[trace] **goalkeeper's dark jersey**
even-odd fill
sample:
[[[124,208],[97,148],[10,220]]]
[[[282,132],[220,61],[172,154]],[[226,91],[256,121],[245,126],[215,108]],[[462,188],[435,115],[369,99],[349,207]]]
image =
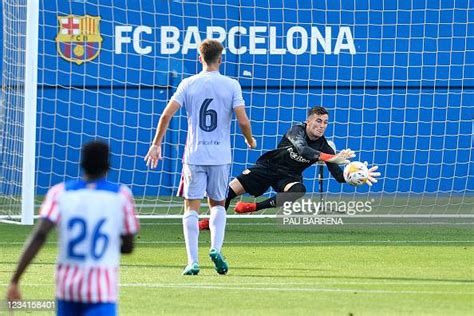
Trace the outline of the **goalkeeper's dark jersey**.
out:
[[[306,123],[300,123],[290,128],[279,143],[277,148],[264,154],[257,160],[256,164],[270,168],[280,174],[286,174],[289,176],[300,176],[304,170],[313,164],[319,161],[319,156],[321,152],[335,155],[334,151],[328,143],[325,137],[323,136],[312,142],[306,133]],[[342,169],[336,164],[330,163],[326,163],[327,167],[334,178],[339,182],[345,182]]]

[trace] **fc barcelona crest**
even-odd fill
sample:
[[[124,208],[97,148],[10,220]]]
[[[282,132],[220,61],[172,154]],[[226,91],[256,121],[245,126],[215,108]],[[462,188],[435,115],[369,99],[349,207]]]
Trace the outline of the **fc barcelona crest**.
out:
[[[88,16],[77,16],[70,15],[66,16],[58,16],[59,28],[59,32],[56,38],[57,45],[57,49],[61,57],[69,61],[77,63],[79,65],[85,62],[95,59],[99,54],[101,47],[102,39],[99,28],[100,17]]]

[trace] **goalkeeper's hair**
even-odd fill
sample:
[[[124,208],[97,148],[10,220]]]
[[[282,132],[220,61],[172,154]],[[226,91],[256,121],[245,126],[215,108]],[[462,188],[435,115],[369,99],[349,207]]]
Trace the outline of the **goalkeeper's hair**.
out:
[[[206,64],[211,64],[216,63],[221,55],[223,50],[223,46],[219,41],[211,39],[206,39],[200,44],[199,49],[200,53]]]
[[[102,141],[96,140],[97,141],[92,141],[84,145],[82,149],[81,165],[86,175],[93,177],[98,177],[106,174],[110,167],[109,160],[109,145]]]
[[[319,115],[323,115],[328,114],[328,112],[324,107],[320,106],[316,106],[312,108],[308,111],[308,117],[309,117],[316,114]]]

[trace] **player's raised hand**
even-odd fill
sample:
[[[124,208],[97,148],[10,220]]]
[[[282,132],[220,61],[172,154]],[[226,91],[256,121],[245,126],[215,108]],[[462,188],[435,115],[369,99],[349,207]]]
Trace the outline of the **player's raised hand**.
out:
[[[355,157],[355,152],[349,148],[341,151],[335,155],[331,155],[323,153],[320,155],[320,159],[327,162],[338,164],[346,164],[350,163],[350,159]]]
[[[368,176],[367,181],[366,183],[370,186],[374,185],[373,184],[378,182],[377,177],[378,177],[382,174],[380,172],[376,172],[376,171],[378,168],[378,166],[372,166],[372,167],[368,169]],[[368,162],[366,161],[363,163],[367,166],[368,166]]]
[[[147,167],[149,167],[153,169],[157,167],[158,163],[158,161],[162,159],[161,150],[161,146],[155,145],[151,145],[147,154],[144,159],[146,163]]]
[[[257,147],[257,143],[254,137],[252,137],[252,140],[250,144],[246,138],[245,137],[245,141],[249,148],[254,149]]]
[[[9,301],[21,300],[21,294],[16,283],[10,283],[10,284],[7,291],[6,299]]]

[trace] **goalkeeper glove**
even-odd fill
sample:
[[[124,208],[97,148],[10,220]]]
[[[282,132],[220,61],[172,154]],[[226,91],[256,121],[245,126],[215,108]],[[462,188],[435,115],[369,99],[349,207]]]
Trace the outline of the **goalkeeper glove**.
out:
[[[329,154],[325,153],[320,153],[319,159],[325,162],[333,163],[338,164],[346,164],[350,163],[349,159],[355,157],[355,153],[350,148],[340,151],[338,154],[334,155]]]
[[[370,186],[374,185],[373,184],[378,182],[377,177],[378,177],[382,174],[379,172],[375,172],[378,168],[378,166],[373,166],[369,169],[368,170],[368,176],[367,181],[366,183]],[[368,166],[368,162],[366,160],[364,163],[366,167]]]

